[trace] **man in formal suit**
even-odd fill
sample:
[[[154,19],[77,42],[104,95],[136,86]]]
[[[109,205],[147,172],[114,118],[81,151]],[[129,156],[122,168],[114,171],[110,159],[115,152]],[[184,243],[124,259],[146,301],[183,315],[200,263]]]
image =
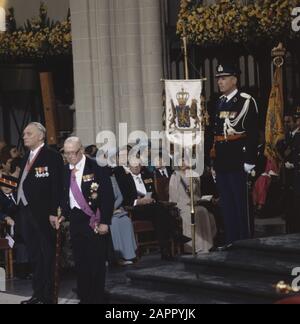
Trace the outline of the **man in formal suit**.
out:
[[[0,179],[0,221],[7,222],[5,223],[9,226],[14,226],[15,224],[15,220],[12,214],[16,214],[13,210],[16,205],[16,199],[15,190],[17,189],[18,185],[18,181],[16,178],[5,175],[1,175],[3,176]]]
[[[18,179],[12,176],[2,175],[2,178],[0,178],[0,221],[1,219],[1,212],[5,215],[4,219],[9,227],[8,233],[12,235],[15,242],[15,260],[16,276],[21,279],[29,279],[31,271],[29,264],[28,255],[27,250],[25,246],[24,241],[22,234],[21,222],[19,220],[19,209],[17,205],[17,195]]]
[[[299,215],[300,199],[300,105],[296,105],[295,112],[293,118],[295,124],[290,135],[290,139],[288,140],[286,149],[285,153],[286,183],[286,190],[289,194],[287,198],[287,215],[286,219],[287,225],[287,230],[288,234],[300,233],[300,219]]]
[[[160,156],[156,158],[155,163],[155,167],[154,174],[156,178],[165,178],[170,179],[173,173],[173,171],[171,167],[170,166],[166,166],[166,163],[164,163],[164,160],[162,156]]]
[[[226,236],[226,245],[230,246],[233,242],[250,238],[250,226],[247,177],[255,169],[256,162],[259,130],[258,129],[258,110],[257,105],[253,97],[238,90],[238,80],[240,72],[234,65],[228,64],[218,66],[216,75],[219,88],[222,94],[217,104],[216,115],[214,130],[214,147],[212,151],[212,156],[216,173],[217,186],[220,196],[221,208],[224,220]]]
[[[168,243],[173,233],[174,222],[172,220],[167,210],[162,206],[157,203],[155,199],[156,197],[153,175],[145,169],[142,170],[141,161],[137,159],[137,160],[131,162],[129,170],[124,169],[124,172],[117,172],[116,177],[124,199],[124,207],[134,207],[134,219],[139,220],[147,220],[152,222],[160,245],[162,255],[162,259],[167,260],[171,259],[170,247]]]
[[[108,168],[102,168],[94,161],[88,158],[84,154],[84,149],[79,138],[73,137],[66,140],[64,147],[64,153],[68,163],[65,167],[64,184],[64,214],[70,221],[71,239],[77,274],[78,294],[81,304],[100,304],[104,302],[104,293],[106,270],[105,264],[107,255],[109,239],[108,234],[114,207],[114,194],[110,178],[110,174]]]
[[[29,300],[21,302],[24,304],[51,304],[53,301],[53,282],[55,251],[55,229],[53,228],[56,218],[58,208],[61,204],[62,194],[63,161],[61,155],[49,148],[45,145],[46,133],[44,126],[38,123],[31,123],[25,128],[23,136],[25,146],[30,150],[25,156],[21,169],[21,176],[18,191],[17,202],[20,209],[20,220],[23,231],[23,237],[27,248],[33,271],[33,296]]]

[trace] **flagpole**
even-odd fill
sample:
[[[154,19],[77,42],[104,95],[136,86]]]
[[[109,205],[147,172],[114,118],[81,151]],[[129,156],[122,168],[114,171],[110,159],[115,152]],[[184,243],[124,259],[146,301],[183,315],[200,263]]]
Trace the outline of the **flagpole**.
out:
[[[194,190],[192,172],[193,167],[192,164],[192,156],[190,159],[191,163],[190,170],[190,195],[191,215],[191,224],[192,244],[192,253],[195,258],[196,256],[196,234],[195,213],[195,209],[194,194]],[[189,76],[188,57],[188,50],[187,45],[188,43],[186,33],[184,27],[183,39],[182,37],[183,45],[184,56],[185,76],[185,80],[189,80]]]

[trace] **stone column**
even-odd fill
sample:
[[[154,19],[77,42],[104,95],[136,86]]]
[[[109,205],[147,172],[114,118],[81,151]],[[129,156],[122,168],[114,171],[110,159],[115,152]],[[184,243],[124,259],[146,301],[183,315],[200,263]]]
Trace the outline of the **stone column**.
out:
[[[128,123],[128,130],[145,130],[149,132],[153,130],[160,130],[162,126],[162,112],[161,103],[162,87],[160,80],[163,75],[159,0],[71,0],[72,26],[74,61],[76,109],[76,132],[82,139],[85,144],[95,143],[97,133],[102,130],[111,130],[117,132],[119,123]]]

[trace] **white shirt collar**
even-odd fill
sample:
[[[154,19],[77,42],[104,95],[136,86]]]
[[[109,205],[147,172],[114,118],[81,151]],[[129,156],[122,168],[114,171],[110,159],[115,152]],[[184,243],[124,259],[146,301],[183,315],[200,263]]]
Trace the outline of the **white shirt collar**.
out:
[[[227,102],[228,102],[236,96],[238,92],[238,89],[234,90],[233,92],[226,96],[226,95],[221,96],[221,98],[227,97],[225,98],[227,98]]]
[[[39,150],[45,146],[45,143],[43,143],[43,144],[39,146],[39,147],[32,151],[31,149],[31,155],[34,156],[39,152]]]
[[[142,178],[141,173],[138,175],[133,174],[131,171],[129,171],[133,178],[141,178],[141,176]]]
[[[296,134],[300,129],[300,128],[298,128],[292,132],[292,133],[293,138]]]
[[[122,166],[126,174],[127,173],[131,173],[129,168],[126,166]]]
[[[70,165],[70,170],[72,170],[76,167],[77,170],[81,170],[84,166],[86,162],[86,157],[84,154],[83,157],[80,161],[81,162],[78,162],[75,166],[70,164],[69,167]]]

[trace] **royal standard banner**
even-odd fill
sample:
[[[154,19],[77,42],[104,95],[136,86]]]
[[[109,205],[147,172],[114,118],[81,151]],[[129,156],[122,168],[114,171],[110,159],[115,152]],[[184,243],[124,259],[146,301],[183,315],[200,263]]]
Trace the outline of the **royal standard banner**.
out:
[[[271,160],[279,173],[281,161],[282,163],[282,158],[279,153],[277,147],[278,142],[283,139],[285,136],[283,120],[284,110],[284,102],[282,90],[282,72],[281,67],[277,67],[274,75],[273,84],[270,96],[266,124],[266,144],[265,155],[270,162]]]
[[[191,160],[196,161],[194,170],[200,175],[203,173],[204,165],[204,133],[205,129],[204,114],[203,112],[204,108],[202,101],[203,80],[166,80],[165,82],[166,104],[166,136],[167,140],[180,150],[185,150],[189,151],[188,155]]]
[[[190,143],[191,145],[200,144],[200,138],[196,138],[199,133],[205,130],[202,127],[202,115],[201,97],[203,86],[202,80],[187,80],[189,81],[181,80],[165,80],[166,92],[166,127],[167,137],[170,142],[180,145],[182,144],[184,135],[193,134],[193,140],[198,142]],[[187,141],[184,145],[190,145]]]

